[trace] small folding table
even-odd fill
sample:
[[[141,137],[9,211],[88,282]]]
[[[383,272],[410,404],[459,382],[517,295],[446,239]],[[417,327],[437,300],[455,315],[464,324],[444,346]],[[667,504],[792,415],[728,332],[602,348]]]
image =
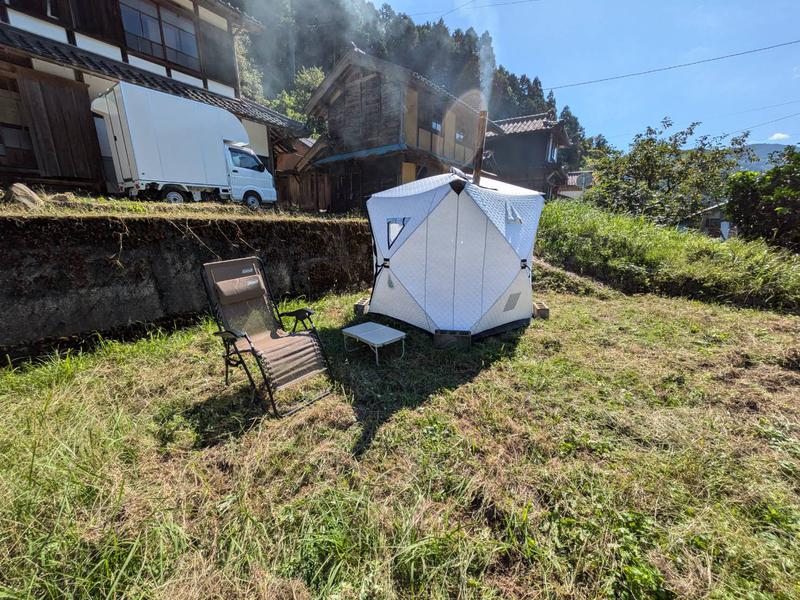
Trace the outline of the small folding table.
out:
[[[373,322],[365,322],[342,330],[345,344],[345,349],[348,353],[356,349],[347,347],[347,338],[351,338],[361,342],[369,346],[374,352],[376,361],[376,365],[379,365],[379,359],[378,350],[393,343],[400,341],[402,342],[402,353],[400,358],[404,357],[405,349],[405,341],[406,335],[404,332]]]

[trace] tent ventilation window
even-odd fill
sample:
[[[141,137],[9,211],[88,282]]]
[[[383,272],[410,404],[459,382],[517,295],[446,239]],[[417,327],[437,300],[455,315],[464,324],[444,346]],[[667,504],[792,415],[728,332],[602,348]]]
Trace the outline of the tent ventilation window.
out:
[[[510,203],[506,201],[506,222],[511,223],[522,224],[523,220],[520,214],[516,208]]]
[[[509,295],[506,302],[503,312],[507,312],[511,311],[515,309],[521,295],[518,291]]]
[[[387,219],[387,240],[388,246],[390,249],[402,231],[410,219],[407,217],[393,217]]]

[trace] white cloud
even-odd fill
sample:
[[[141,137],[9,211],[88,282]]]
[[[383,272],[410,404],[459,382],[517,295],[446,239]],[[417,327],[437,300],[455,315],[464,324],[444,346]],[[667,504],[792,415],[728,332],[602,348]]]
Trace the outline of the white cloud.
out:
[[[790,138],[790,135],[785,133],[776,132],[769,137],[768,140],[777,142],[786,140]]]

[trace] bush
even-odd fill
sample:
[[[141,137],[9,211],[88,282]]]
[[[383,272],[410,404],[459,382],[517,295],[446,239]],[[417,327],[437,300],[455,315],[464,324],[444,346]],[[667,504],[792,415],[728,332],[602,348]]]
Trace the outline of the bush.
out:
[[[542,216],[537,244],[537,255],[547,261],[578,273],[592,276],[629,293],[652,292],[723,302],[743,306],[766,308],[800,314],[800,256],[771,248],[762,241],[748,241],[737,239],[722,242],[698,233],[658,226],[643,218],[609,213],[581,201],[554,201],[546,206]]]
[[[793,251],[800,251],[800,152],[793,146],[789,146],[772,160],[778,164],[766,173],[742,172],[733,174],[729,179],[728,192],[730,199],[728,206],[731,216],[741,235],[748,238],[762,238],[772,245],[782,246]]]

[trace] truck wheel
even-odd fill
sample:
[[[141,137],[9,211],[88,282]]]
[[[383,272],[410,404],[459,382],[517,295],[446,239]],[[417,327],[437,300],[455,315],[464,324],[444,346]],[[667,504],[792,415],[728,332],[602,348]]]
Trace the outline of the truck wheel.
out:
[[[243,202],[249,209],[254,210],[259,209],[261,205],[260,198],[257,193],[249,192],[244,196]]]
[[[172,204],[182,204],[185,200],[185,196],[183,192],[179,190],[173,189],[167,189],[162,192],[162,199],[166,202]]]

